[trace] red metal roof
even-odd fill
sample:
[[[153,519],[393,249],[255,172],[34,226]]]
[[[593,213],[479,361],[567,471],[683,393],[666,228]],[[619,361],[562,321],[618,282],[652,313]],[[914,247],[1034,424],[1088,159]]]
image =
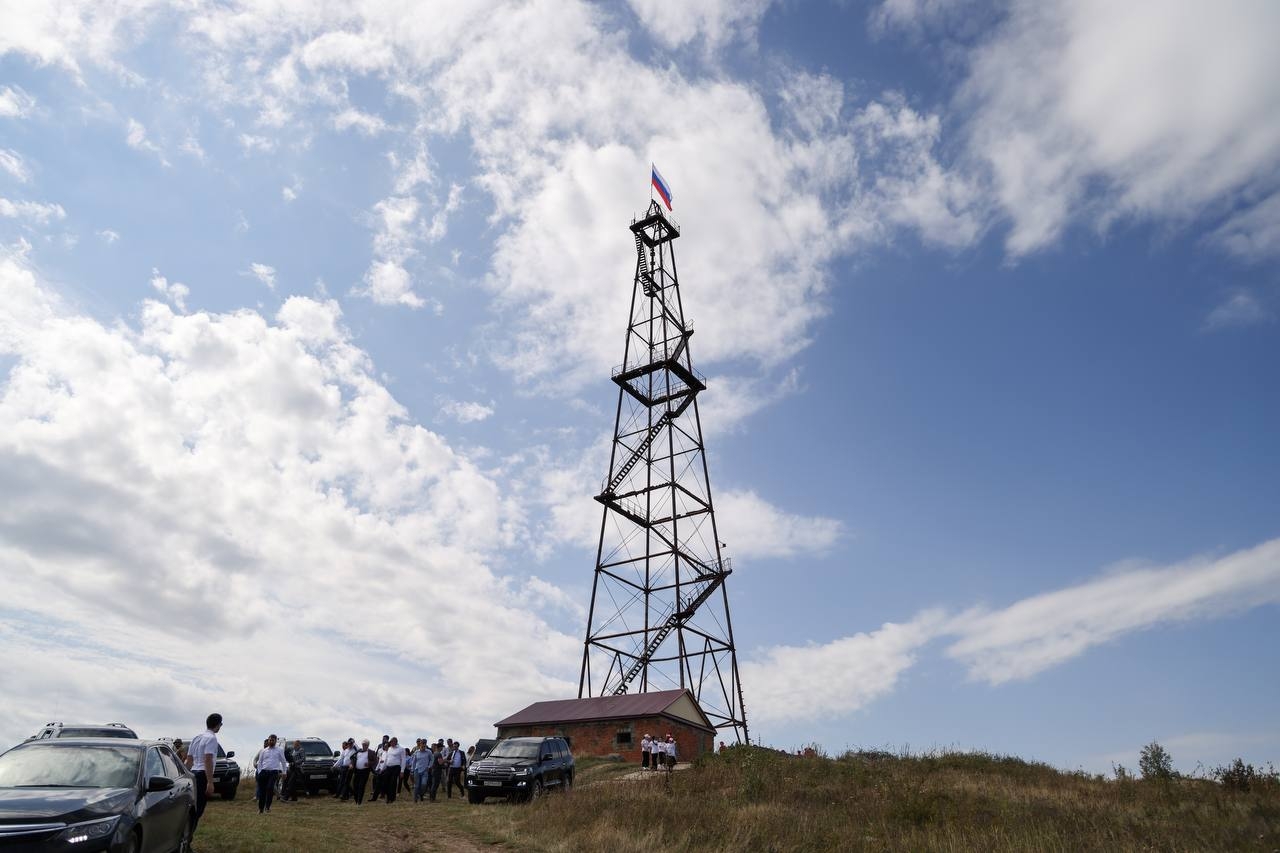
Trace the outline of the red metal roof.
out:
[[[682,689],[664,691],[538,702],[496,723],[497,727],[536,724],[580,722],[649,716],[666,715],[667,710],[688,692]],[[703,724],[710,732],[715,730],[690,695],[691,700],[704,720]],[[685,721],[696,725],[697,721]]]

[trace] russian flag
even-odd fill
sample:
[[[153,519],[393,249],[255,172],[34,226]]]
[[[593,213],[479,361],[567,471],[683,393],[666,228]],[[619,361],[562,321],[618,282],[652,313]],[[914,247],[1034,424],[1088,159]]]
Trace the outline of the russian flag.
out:
[[[654,165],[651,162],[652,172],[651,183],[669,210],[672,210],[672,195],[668,185]]]

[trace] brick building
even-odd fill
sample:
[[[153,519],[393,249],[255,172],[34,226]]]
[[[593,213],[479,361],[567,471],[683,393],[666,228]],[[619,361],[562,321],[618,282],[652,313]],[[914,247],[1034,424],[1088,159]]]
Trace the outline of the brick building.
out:
[[[686,761],[714,749],[716,731],[688,690],[678,689],[658,692],[538,702],[496,723],[499,738],[544,735],[560,735],[569,737],[574,754],[599,756],[617,754],[629,761],[640,762],[640,742],[646,732],[659,740],[671,732],[677,744],[678,760]]]

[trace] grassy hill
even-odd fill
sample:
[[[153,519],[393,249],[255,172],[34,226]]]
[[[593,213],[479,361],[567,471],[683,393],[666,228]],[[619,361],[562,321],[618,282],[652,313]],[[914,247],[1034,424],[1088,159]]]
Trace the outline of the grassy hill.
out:
[[[459,799],[417,807],[410,802],[354,808],[325,799],[262,820],[248,803],[212,804],[195,846],[201,853],[240,850],[377,850],[392,851],[504,849],[547,853],[689,851],[1016,851],[1034,850],[1177,851],[1280,850],[1280,784],[1273,775],[1255,775],[1247,790],[1236,790],[1208,779],[1116,780],[1064,771],[1014,758],[967,753],[900,756],[879,752],[854,752],[836,758],[791,756],[757,748],[734,748],[719,756],[705,756],[688,771],[631,782],[620,777],[632,768],[598,760],[581,760],[576,788],[567,795],[551,795],[534,804],[469,806]]]

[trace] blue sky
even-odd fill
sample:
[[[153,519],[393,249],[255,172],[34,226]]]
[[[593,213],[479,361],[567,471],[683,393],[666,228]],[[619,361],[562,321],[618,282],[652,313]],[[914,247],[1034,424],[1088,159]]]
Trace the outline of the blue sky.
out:
[[[1280,587],[1280,278],[1280,67],[1267,37],[1280,26],[1273,4],[883,2],[879,3],[433,2],[431,16],[393,4],[65,2],[0,9],[0,268],[0,492],[0,560],[7,590],[0,608],[1,736],[16,741],[50,718],[124,718],[148,734],[185,733],[216,706],[234,746],[276,731],[476,737],[525,703],[575,694],[609,436],[633,265],[627,225],[647,204],[651,160],[673,185],[683,299],[694,324],[693,360],[711,379],[701,402],[720,531],[736,566],[729,587],[749,722],[764,743],[983,748],[1101,771],[1158,737],[1184,770],[1242,757],[1280,763],[1275,617]]]

